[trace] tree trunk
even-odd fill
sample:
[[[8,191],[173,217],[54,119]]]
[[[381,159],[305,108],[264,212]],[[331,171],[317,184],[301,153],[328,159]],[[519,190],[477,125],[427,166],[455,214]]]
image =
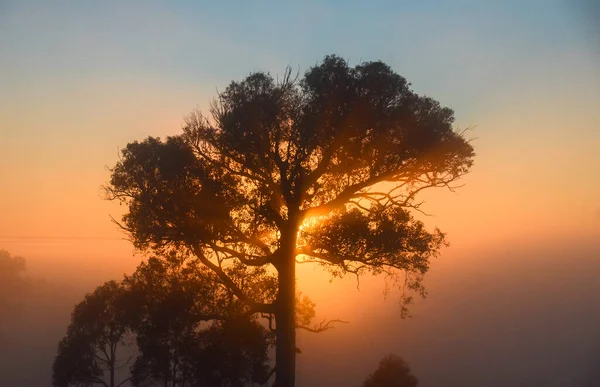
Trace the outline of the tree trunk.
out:
[[[176,385],[177,368],[177,363],[175,360],[173,367],[172,382],[172,386],[175,387]]]
[[[110,346],[110,355],[111,353],[109,368],[110,366],[110,387],[115,387],[115,373],[116,353],[116,343],[111,343]]]
[[[295,364],[296,352],[295,317],[295,267],[296,231],[295,229],[282,239],[282,260],[278,266],[278,288],[277,307],[275,315],[276,323],[276,370],[275,387],[294,387],[295,383]]]

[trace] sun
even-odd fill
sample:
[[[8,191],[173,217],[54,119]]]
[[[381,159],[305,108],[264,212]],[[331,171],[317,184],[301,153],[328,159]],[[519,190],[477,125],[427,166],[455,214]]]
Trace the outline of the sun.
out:
[[[305,219],[299,227],[298,230],[299,233],[304,230],[306,230],[316,226],[319,224],[324,222],[328,217],[327,215],[323,215],[321,216],[315,216]]]

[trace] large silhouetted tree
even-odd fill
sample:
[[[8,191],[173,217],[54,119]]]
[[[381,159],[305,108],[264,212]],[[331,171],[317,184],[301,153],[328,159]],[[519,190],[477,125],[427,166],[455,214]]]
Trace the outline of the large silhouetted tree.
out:
[[[367,378],[363,383],[363,387],[416,387],[418,384],[418,380],[411,372],[409,365],[399,356],[394,354],[391,354],[384,357],[380,362],[377,369],[371,374]]]
[[[300,80],[291,78],[289,69],[280,80],[263,73],[254,73],[241,81],[231,83],[212,104],[209,117],[198,112],[189,116],[180,135],[161,140],[156,137],[128,144],[122,151],[122,157],[112,170],[107,195],[128,205],[128,211],[119,223],[130,235],[137,248],[158,251],[174,249],[192,256],[215,273],[237,298],[255,312],[274,317],[276,334],[276,387],[294,386],[296,349],[295,320],[295,267],[297,262],[317,262],[329,268],[336,274],[384,274],[398,279],[397,284],[422,292],[421,277],[428,269],[429,261],[446,241],[438,229],[431,232],[411,216],[411,209],[420,209],[415,194],[428,187],[449,187],[469,170],[474,155],[472,147],[454,127],[453,111],[430,98],[415,94],[407,81],[382,62],[367,62],[352,68],[338,56],[327,56],[322,62],[308,70]],[[247,292],[243,283],[234,283],[225,269],[237,265],[264,267],[275,273],[277,280],[276,301],[263,302]]]

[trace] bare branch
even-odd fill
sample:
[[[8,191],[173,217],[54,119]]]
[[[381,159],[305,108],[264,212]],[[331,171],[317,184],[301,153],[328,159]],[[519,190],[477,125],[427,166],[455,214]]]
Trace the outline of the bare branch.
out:
[[[262,317],[268,320],[268,327],[270,331],[274,333],[276,330],[274,326],[273,325],[274,315],[272,314],[262,313],[261,316]]]
[[[274,308],[273,304],[266,304],[258,302],[247,295],[242,291],[228,275],[224,272],[222,268],[210,261],[202,252],[199,248],[187,245],[188,247],[203,264],[214,272],[223,282],[227,288],[231,290],[239,300],[243,302],[255,312],[274,313]]]
[[[301,219],[307,219],[316,216],[325,215],[336,209],[340,208],[353,198],[354,195],[361,190],[382,182],[397,176],[397,172],[395,171],[373,176],[362,182],[353,184],[347,187],[333,199],[326,203],[302,211],[301,215]]]
[[[209,246],[216,252],[224,253],[232,257],[237,258],[241,262],[246,265],[253,266],[262,266],[272,261],[273,255],[271,252],[268,256],[259,256],[243,253],[225,246],[219,246],[215,243],[209,243]]]
[[[271,378],[276,372],[276,366],[274,366],[269,372],[266,376],[264,380],[263,380],[258,384],[265,385],[266,385]]]
[[[109,385],[102,379],[96,377],[92,377],[91,379],[90,377],[90,382],[98,383],[101,384],[106,387],[109,387]]]
[[[324,320],[318,324],[317,324],[312,327],[304,326],[300,325],[296,325],[297,330],[298,329],[302,329],[308,331],[312,333],[319,333],[335,328],[334,324],[339,323],[341,323],[346,324],[350,322],[336,319],[334,320],[330,320],[328,321]]]
[[[133,377],[129,377],[125,379],[116,386],[117,387],[119,387],[127,382],[129,382],[132,378]]]

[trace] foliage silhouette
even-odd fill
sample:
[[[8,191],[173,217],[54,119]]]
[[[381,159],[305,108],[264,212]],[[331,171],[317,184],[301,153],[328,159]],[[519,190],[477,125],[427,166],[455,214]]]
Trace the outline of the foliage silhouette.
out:
[[[432,233],[411,216],[410,210],[421,210],[415,196],[425,188],[450,187],[471,168],[474,155],[472,146],[453,127],[453,111],[430,98],[416,95],[406,80],[382,62],[366,62],[352,68],[338,56],[327,56],[322,62],[308,70],[300,80],[292,78],[289,68],[280,80],[264,73],[253,73],[240,82],[232,82],[213,103],[208,117],[196,112],[188,116],[181,135],[162,140],[150,137],[141,142],[132,142],[123,149],[121,158],[111,171],[110,181],[106,188],[108,198],[125,204],[129,209],[118,224],[129,234],[136,248],[161,252],[172,250],[192,256],[213,272],[242,303],[276,323],[276,387],[294,386],[296,346],[296,262],[318,262],[336,275],[373,273],[389,276],[401,287],[424,294],[421,278],[428,269],[429,261],[445,243],[445,235],[436,229]],[[233,281],[225,269],[240,266],[265,269],[276,276],[277,284],[275,302],[256,299],[256,294],[249,294],[243,283]]]
[[[391,354],[384,357],[380,362],[377,369],[363,382],[363,387],[416,387],[418,384],[418,379],[412,374],[409,366],[399,355]]]
[[[256,321],[256,317],[246,311],[248,307],[233,298],[227,287],[219,283],[212,271],[192,261],[187,261],[172,253],[163,258],[151,257],[120,283],[110,281],[99,287],[74,308],[67,335],[61,340],[53,368],[54,386],[75,386],[97,384],[114,387],[130,381],[135,386],[223,386],[240,387],[267,382],[270,372],[268,352],[273,340],[270,332]],[[272,279],[259,268],[250,272],[244,268],[227,270],[230,278],[253,282],[267,290]],[[130,364],[130,376],[116,383],[115,371]],[[268,297],[268,290],[261,295]],[[124,352],[130,356],[118,356]]]
[[[132,328],[136,334],[136,341],[140,353],[131,370],[134,386],[158,385],[181,386],[188,385],[219,386],[241,386],[266,381],[269,370],[269,360],[268,351],[272,340],[266,329],[256,322],[254,317],[246,312],[247,306],[234,299],[226,286],[221,285],[213,272],[193,261],[185,260],[172,253],[161,259],[154,257],[141,264],[133,275],[126,278],[124,282],[132,297],[130,307],[133,311]],[[254,281],[267,290],[271,278],[258,269],[252,272],[230,270],[230,278]],[[268,290],[263,294],[268,298]]]
[[[17,256],[11,256],[7,250],[0,250],[0,316],[6,316],[20,306],[20,302],[25,294],[28,290],[28,284],[23,275],[26,269],[26,262],[24,258]],[[0,323],[2,323],[1,318]]]
[[[71,322],[67,330],[66,336],[60,341],[57,354],[53,366],[53,383],[54,387],[83,386],[95,383],[110,387],[116,387],[126,382],[115,383],[115,372],[126,362],[120,356],[127,339],[127,334],[130,330],[127,309],[125,289],[118,283],[114,281],[109,281],[96,289],[93,293],[86,295],[84,300],[75,306],[71,316]],[[105,380],[105,372],[108,372],[108,380]]]

